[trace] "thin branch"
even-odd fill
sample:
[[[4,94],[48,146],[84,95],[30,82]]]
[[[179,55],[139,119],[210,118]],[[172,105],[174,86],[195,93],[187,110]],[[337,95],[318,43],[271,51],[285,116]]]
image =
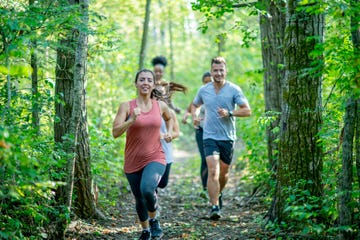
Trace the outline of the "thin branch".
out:
[[[233,4],[232,7],[235,8],[249,7],[253,6],[258,2],[254,1],[256,2],[241,3],[237,4]]]

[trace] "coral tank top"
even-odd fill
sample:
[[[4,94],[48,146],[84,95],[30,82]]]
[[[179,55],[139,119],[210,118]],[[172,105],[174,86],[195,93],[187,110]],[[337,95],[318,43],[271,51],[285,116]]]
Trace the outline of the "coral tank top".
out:
[[[156,100],[152,100],[152,106],[151,110],[147,112],[143,112],[139,115],[134,123],[128,128],[126,136],[125,155],[125,160],[124,169],[125,173],[133,173],[138,171],[142,169],[151,162],[158,162],[165,165],[165,157],[164,152],[161,145],[160,139],[161,115],[159,104]],[[137,107],[136,100],[134,99],[129,102],[130,106],[130,115],[133,111],[133,109]]]

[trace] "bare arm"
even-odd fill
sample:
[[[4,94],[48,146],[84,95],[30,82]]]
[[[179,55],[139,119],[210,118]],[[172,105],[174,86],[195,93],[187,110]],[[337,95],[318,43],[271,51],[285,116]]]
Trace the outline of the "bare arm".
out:
[[[251,116],[252,112],[250,107],[248,103],[246,103],[244,104],[238,105],[238,108],[233,111],[233,116],[238,117],[247,117]]]
[[[170,142],[172,138],[173,126],[172,116],[171,111],[167,104],[165,102],[161,101],[159,101],[161,111],[163,119],[165,120],[166,126],[168,131],[167,132],[164,136],[164,138],[166,142]]]
[[[182,119],[182,123],[185,124],[187,123],[187,119],[190,115],[191,117],[191,107],[192,103],[190,103],[188,107],[186,109]]]
[[[232,112],[232,116],[237,117],[246,117],[251,116],[251,111],[250,107],[248,103],[243,103],[245,104],[239,104],[237,109],[236,109]],[[219,108],[218,111],[219,116],[222,117],[230,117],[230,115],[231,115],[229,110],[224,108]]]
[[[133,113],[132,113],[129,118],[130,111],[130,107],[128,102],[124,102],[126,103],[121,103],[119,107],[113,123],[113,127],[112,132],[114,138],[116,138],[122,135],[135,121],[137,117],[140,113],[140,109],[135,108]]]
[[[197,109],[201,106],[194,105],[192,102],[191,107],[191,113],[193,121],[193,125],[196,127],[199,126],[201,119],[197,116],[196,111],[197,113]]]
[[[180,132],[178,120],[177,121],[176,115],[174,111],[171,111],[172,116],[172,120],[171,120],[173,123],[173,129],[171,137],[173,139],[177,138],[179,136]]]

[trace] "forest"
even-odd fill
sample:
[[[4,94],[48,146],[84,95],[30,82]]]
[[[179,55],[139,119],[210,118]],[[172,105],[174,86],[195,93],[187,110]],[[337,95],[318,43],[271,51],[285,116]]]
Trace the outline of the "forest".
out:
[[[174,93],[173,100],[181,112],[176,115],[180,125],[180,136],[174,142],[174,161],[168,188],[159,191],[160,217],[164,233],[163,239],[360,239],[360,0],[148,0],[144,1],[128,0],[0,0],[0,239],[137,239],[140,228],[130,187],[123,171],[125,136],[115,139],[111,133],[114,119],[120,103],[137,97],[134,82],[136,72],[142,68],[152,69],[151,58],[163,55],[168,59],[164,79],[187,86],[187,93]],[[241,87],[249,102],[252,112],[251,117],[236,119],[237,138],[229,182],[224,192],[224,218],[214,221],[205,217],[210,207],[206,197],[201,195],[200,160],[191,119],[185,124],[181,123],[184,112],[202,85],[201,76],[210,69],[211,59],[217,56],[225,57],[227,66],[227,79]]]

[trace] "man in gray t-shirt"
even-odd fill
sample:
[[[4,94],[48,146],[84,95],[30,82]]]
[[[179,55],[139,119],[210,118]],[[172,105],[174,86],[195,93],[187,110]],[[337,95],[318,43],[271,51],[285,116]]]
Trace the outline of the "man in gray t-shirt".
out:
[[[198,125],[200,120],[195,113],[197,108],[203,105],[206,111],[203,130],[204,150],[208,167],[208,180],[207,184],[208,192],[212,206],[210,214],[211,219],[216,220],[221,217],[220,209],[222,206],[221,193],[225,186],[228,179],[230,165],[232,160],[233,150],[233,145],[236,138],[235,117],[247,117],[251,115],[251,110],[247,100],[239,86],[225,80],[227,72],[225,59],[221,57],[217,57],[211,60],[211,73],[213,81],[201,87],[198,92],[193,102],[191,109],[194,125]]]

